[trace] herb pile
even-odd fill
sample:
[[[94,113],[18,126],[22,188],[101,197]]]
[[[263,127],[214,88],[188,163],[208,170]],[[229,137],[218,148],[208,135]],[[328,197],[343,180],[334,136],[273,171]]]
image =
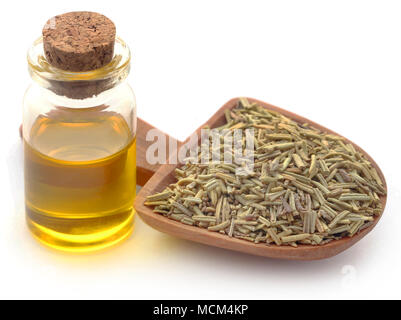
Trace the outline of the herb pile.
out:
[[[254,129],[254,166],[252,171],[244,170],[244,163],[194,163],[189,160],[182,167],[175,170],[177,182],[166,188],[163,192],[147,197],[146,205],[154,206],[154,211],[182,223],[199,227],[256,243],[297,246],[299,244],[320,245],[347,236],[351,237],[372,223],[375,216],[383,212],[380,197],[386,193],[383,183],[375,169],[365,156],[339,136],[322,132],[306,124],[300,124],[280,114],[264,108],[245,99],[240,99],[238,104],[234,109],[226,111],[226,124],[216,130],[221,134],[221,150],[211,150],[210,154],[218,152],[224,153],[223,137],[235,129]],[[236,174],[242,167],[241,174]],[[212,133],[209,138],[212,142]]]

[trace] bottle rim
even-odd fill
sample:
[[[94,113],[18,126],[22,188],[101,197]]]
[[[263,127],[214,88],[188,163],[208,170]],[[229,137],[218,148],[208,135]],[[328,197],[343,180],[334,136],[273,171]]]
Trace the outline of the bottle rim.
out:
[[[33,80],[70,82],[77,81],[98,81],[112,78],[119,79],[120,82],[125,79],[129,72],[131,56],[130,50],[128,46],[120,37],[116,37],[113,60],[110,63],[98,69],[82,72],[76,72],[61,70],[51,65],[47,60],[44,53],[43,42],[43,37],[39,37],[32,45],[28,52],[27,57],[29,72]]]

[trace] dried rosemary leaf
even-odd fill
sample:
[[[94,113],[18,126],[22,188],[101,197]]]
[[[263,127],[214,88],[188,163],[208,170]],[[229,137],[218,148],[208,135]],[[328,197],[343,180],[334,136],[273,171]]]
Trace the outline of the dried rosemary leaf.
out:
[[[213,231],[218,231],[222,230],[226,228],[230,225],[231,222],[227,220],[228,221],[225,221],[219,224],[214,226],[208,227],[208,230]]]
[[[297,234],[299,235],[294,235],[283,237],[281,238],[282,242],[286,243],[291,242],[301,241],[306,239],[310,238],[311,235],[309,234]]]
[[[273,240],[276,244],[280,246],[281,244],[282,243],[280,239],[273,228],[269,228],[268,230],[267,228],[267,232],[269,235]]]
[[[167,199],[175,193],[171,191],[165,191],[160,193],[152,195],[146,197],[147,202],[153,202],[162,200],[166,200]]]

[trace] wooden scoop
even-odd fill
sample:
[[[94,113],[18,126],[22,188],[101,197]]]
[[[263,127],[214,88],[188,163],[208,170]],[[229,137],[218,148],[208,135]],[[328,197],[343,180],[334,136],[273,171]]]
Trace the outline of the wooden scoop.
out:
[[[178,165],[165,164],[160,166],[148,164],[145,156],[147,147],[153,142],[146,142],[146,132],[153,127],[141,120],[138,122],[137,151],[138,184],[142,184],[147,181],[137,196],[134,206],[141,218],[150,226],[162,232],[184,239],[222,248],[265,257],[295,260],[315,260],[329,258],[340,253],[353,245],[369,233],[375,226],[382,215],[376,216],[372,225],[352,237],[347,237],[322,245],[300,245],[296,248],[288,246],[283,246],[260,244],[255,244],[244,240],[233,238],[201,228],[183,224],[153,212],[151,208],[144,205],[147,196],[160,192],[175,181],[174,170]],[[271,110],[276,111],[300,123],[307,123],[321,131],[336,134],[331,130],[302,117],[264,102],[249,98],[249,102],[256,102],[260,105]],[[229,101],[222,107],[204,124],[196,132],[199,138],[201,128],[207,125],[211,128],[222,126],[225,122],[224,111],[237,105],[238,98]],[[385,179],[379,167],[369,155],[351,141],[346,140],[362,153],[372,162],[387,190]],[[381,199],[384,211],[387,197],[382,195]]]

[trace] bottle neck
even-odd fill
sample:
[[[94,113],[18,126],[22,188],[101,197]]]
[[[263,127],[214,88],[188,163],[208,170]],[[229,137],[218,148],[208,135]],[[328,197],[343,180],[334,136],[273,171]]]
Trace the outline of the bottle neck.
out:
[[[116,38],[114,56],[111,62],[102,68],[85,72],[71,72],[58,69],[49,64],[45,57],[43,50],[43,39],[39,38],[34,43],[28,52],[28,61],[29,73],[36,84],[53,92],[56,96],[65,97],[78,100],[87,99],[93,99],[115,87],[125,80],[128,75],[130,68],[130,52],[128,47],[121,38]]]
[[[77,91],[74,90],[74,96],[72,97],[67,94],[60,94],[59,92],[55,92],[55,85],[51,88],[45,88],[39,85],[36,82],[32,84],[38,87],[38,89],[42,91],[41,95],[52,105],[58,106],[62,106],[68,108],[88,108],[97,107],[101,105],[109,105],[111,101],[115,99],[115,97],[121,95],[120,92],[125,92],[127,84],[127,80],[121,81],[107,89],[104,89],[103,91],[93,95],[88,96],[82,95],[81,97],[77,97]]]

